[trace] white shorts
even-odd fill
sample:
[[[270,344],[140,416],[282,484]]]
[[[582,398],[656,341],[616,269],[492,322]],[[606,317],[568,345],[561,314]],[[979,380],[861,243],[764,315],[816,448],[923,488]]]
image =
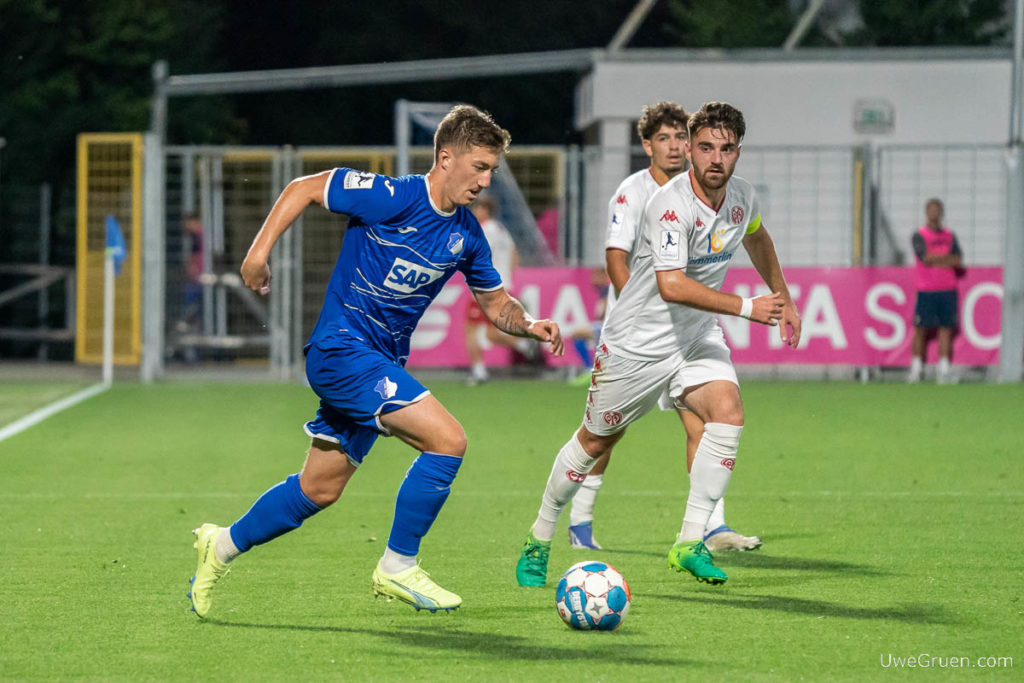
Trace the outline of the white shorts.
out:
[[[739,385],[731,360],[731,355],[720,327],[716,325],[687,348],[658,361],[636,360],[617,355],[603,344],[599,344],[584,417],[584,426],[593,434],[603,436],[619,432],[660,404],[663,409],[670,409],[679,404],[678,400],[687,388],[718,380],[724,380]]]

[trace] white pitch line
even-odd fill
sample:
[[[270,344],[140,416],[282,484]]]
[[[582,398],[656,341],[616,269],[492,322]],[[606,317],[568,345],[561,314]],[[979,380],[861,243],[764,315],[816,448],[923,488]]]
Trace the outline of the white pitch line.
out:
[[[54,415],[68,408],[78,404],[110,388],[110,384],[101,382],[86,388],[31,413],[0,429],[0,442],[18,434]]]
[[[255,492],[122,492],[70,494],[63,491],[50,493],[37,492],[23,493],[0,492],[0,500],[53,499],[83,498],[92,500],[171,499],[252,498]],[[906,491],[884,492],[863,491],[853,492],[819,491],[789,491],[785,492],[753,492],[733,495],[735,498],[758,497],[805,497],[868,498],[881,497],[922,498],[942,498],[951,497],[960,498],[982,495],[977,492],[963,491]],[[507,490],[499,492],[476,491],[472,490],[462,491],[456,489],[452,494],[462,498],[485,497],[515,497],[532,498],[538,495],[536,491],[525,491]],[[346,491],[342,499],[394,497],[394,492],[365,490],[361,491]],[[627,490],[609,494],[630,497],[669,497],[679,492]],[[986,491],[983,497],[1011,501],[1024,500],[1024,491]]]

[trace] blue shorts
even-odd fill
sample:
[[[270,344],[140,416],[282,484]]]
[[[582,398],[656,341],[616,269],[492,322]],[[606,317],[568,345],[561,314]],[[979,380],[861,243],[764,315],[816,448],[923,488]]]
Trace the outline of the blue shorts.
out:
[[[312,344],[306,352],[306,375],[311,387],[321,400],[316,418],[304,424],[305,432],[311,437],[339,444],[353,463],[359,466],[379,435],[390,435],[379,419],[382,414],[396,410],[425,398],[430,392],[400,365],[385,354],[358,343],[349,343],[333,339],[325,344]]]
[[[956,327],[958,322],[958,290],[944,290],[942,291],[924,291],[918,292],[914,313],[914,327],[927,329]]]

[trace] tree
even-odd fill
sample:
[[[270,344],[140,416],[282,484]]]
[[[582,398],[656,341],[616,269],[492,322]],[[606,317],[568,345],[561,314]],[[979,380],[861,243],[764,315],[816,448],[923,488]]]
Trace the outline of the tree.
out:
[[[849,44],[879,46],[934,46],[938,45],[965,46],[996,44],[1006,37],[1009,29],[1007,3],[1002,0],[906,0],[902,2],[887,0],[860,0],[860,10],[865,27],[846,36]]]
[[[672,23],[666,26],[666,35],[682,47],[707,48],[733,48],[780,47],[795,24],[797,19],[789,9],[789,0],[734,0],[727,2],[712,0],[670,0],[669,4]]]

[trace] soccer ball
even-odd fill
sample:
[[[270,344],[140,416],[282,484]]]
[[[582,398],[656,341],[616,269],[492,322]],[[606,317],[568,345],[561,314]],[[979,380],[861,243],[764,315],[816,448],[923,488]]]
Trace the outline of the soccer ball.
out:
[[[614,630],[622,623],[629,611],[631,598],[629,586],[620,572],[610,565],[599,561],[585,561],[573,565],[562,577],[558,584],[556,592],[556,607],[560,616],[566,624],[575,629],[586,630]]]

